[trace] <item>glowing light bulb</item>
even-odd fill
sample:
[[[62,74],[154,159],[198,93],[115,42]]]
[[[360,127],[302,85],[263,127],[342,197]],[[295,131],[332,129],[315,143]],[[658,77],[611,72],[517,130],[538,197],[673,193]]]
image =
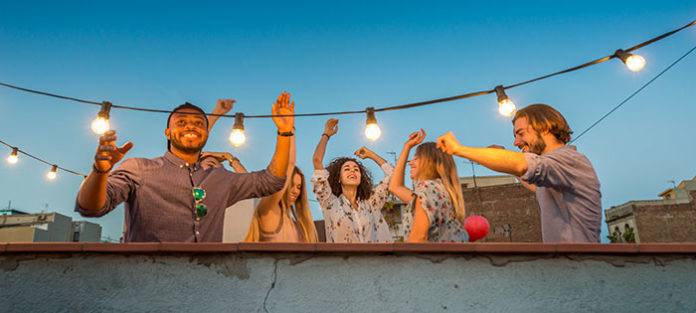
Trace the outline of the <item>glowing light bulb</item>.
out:
[[[365,129],[365,135],[368,139],[373,140],[377,140],[381,135],[381,130],[378,125],[376,123],[372,124],[368,124]]]
[[[233,146],[238,147],[245,143],[246,137],[243,129],[233,129],[229,137],[229,140]]]
[[[103,101],[102,104],[101,109],[91,124],[91,129],[94,133],[98,135],[102,135],[106,132],[110,130],[110,123],[109,121],[110,109],[112,105],[109,101]]]
[[[498,110],[501,115],[508,117],[512,116],[515,112],[516,111],[516,107],[514,103],[509,99],[504,99],[503,101],[499,102],[499,106]]]
[[[516,107],[514,103],[509,98],[506,94],[502,85],[500,85],[495,87],[495,93],[496,91],[499,106],[498,110],[500,114],[509,117],[513,115],[516,111]]]
[[[91,124],[91,128],[94,133],[98,135],[102,135],[106,132],[110,130],[110,125],[109,120],[102,117],[96,117]]]
[[[238,147],[245,143],[246,139],[243,122],[244,117],[243,113],[235,113],[235,120],[232,131],[229,137],[229,140],[233,146]]]
[[[12,152],[11,153],[7,158],[7,162],[11,164],[16,164],[18,161],[18,148],[12,148]]]
[[[646,62],[644,58],[642,56],[633,54],[626,59],[625,63],[629,70],[634,71],[632,72],[637,72],[641,70],[645,67]]]
[[[46,175],[47,179],[51,180],[55,180],[57,177],[57,165],[53,165],[52,164],[51,169]]]
[[[617,57],[626,65],[628,69],[634,72],[638,72],[644,68],[646,64],[646,60],[642,56],[630,53],[620,49],[615,52],[615,57]]]

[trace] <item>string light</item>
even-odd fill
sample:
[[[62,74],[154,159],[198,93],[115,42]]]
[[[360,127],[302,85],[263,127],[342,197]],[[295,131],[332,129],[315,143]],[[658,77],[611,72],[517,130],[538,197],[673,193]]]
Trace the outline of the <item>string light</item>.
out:
[[[13,146],[11,154],[7,157],[7,162],[11,164],[16,164],[18,161],[18,148],[14,147]]]
[[[94,133],[98,135],[101,135],[110,130],[110,124],[109,120],[110,110],[112,105],[109,101],[105,101],[101,103],[101,108],[99,112],[96,117],[91,124],[91,128]]]
[[[498,110],[500,114],[509,117],[516,112],[516,107],[513,101],[512,102],[506,94],[502,85],[500,85],[495,87],[495,91],[497,96],[497,99],[499,106]]]
[[[381,130],[377,123],[375,115],[374,108],[370,107],[365,110],[367,115],[366,122],[365,135],[368,139],[373,141],[378,139],[381,135]]]
[[[638,72],[644,68],[646,63],[645,59],[641,56],[636,54],[629,53],[621,49],[620,49],[615,52],[616,57],[617,57],[626,65],[628,69],[634,72]]]
[[[244,113],[235,113],[235,121],[231,132],[229,138],[229,140],[233,146],[238,147],[245,143],[246,137],[245,135],[243,121],[244,117]]]
[[[47,179],[51,180],[55,180],[57,177],[57,169],[58,169],[57,165],[51,165],[51,169],[50,170],[46,175]]]

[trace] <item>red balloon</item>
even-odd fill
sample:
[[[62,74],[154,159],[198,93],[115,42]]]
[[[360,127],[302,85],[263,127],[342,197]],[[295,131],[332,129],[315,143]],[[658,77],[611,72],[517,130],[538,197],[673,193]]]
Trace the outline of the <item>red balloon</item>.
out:
[[[473,215],[466,218],[464,223],[464,227],[467,232],[469,236],[469,241],[473,242],[483,238],[488,234],[490,226],[489,223],[485,217],[478,215]]]

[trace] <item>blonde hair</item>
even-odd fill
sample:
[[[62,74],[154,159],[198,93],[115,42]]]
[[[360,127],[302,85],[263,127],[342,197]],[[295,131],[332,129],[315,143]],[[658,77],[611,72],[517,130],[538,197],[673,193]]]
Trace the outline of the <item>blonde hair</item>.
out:
[[[281,191],[283,196],[278,204],[281,207],[281,218],[285,218],[282,214],[287,214],[286,209],[290,209],[291,205],[287,203],[287,197],[295,174],[300,175],[301,179],[301,187],[300,193],[294,204],[295,210],[295,216],[297,219],[297,223],[302,235],[302,242],[313,243],[318,242],[318,237],[314,222],[309,205],[304,175],[298,167],[294,167],[292,174],[287,177],[284,187]],[[261,233],[258,210],[255,210],[249,230],[244,241],[249,242],[259,242]]]
[[[463,221],[466,215],[465,204],[462,193],[461,186],[459,182],[456,165],[452,156],[443,152],[437,148],[435,142],[426,142],[419,145],[416,149],[415,156],[419,159],[418,168],[418,177],[415,179],[431,179],[440,178],[446,190],[449,195],[453,205],[457,219]]]

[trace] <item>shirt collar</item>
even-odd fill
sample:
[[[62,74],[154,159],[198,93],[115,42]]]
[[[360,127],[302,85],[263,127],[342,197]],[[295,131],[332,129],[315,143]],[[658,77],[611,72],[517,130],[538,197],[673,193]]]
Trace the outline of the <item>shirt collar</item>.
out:
[[[168,151],[164,154],[163,158],[176,166],[181,168],[184,167],[191,167],[195,170],[200,169],[200,160],[193,164],[189,164],[187,163],[183,160],[179,158],[169,151]]]

